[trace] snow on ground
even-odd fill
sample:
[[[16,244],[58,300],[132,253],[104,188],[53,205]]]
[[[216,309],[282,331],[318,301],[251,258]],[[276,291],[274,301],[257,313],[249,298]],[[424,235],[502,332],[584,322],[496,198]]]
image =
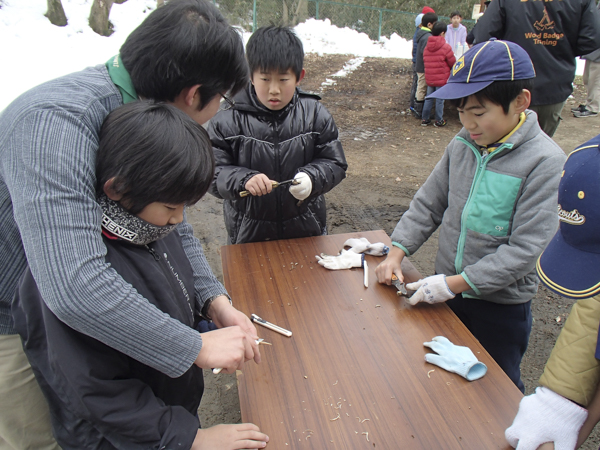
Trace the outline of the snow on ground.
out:
[[[4,0],[4,5],[0,10],[0,57],[3,62],[3,69],[0,78],[3,87],[0,91],[0,111],[21,93],[42,82],[104,62],[117,53],[128,34],[139,25],[156,6],[156,0],[130,0],[122,4],[114,4],[111,10],[110,19],[114,26],[114,34],[109,37],[99,36],[90,29],[87,22],[93,0],[61,0],[69,22],[65,27],[55,27],[44,16],[47,5],[46,0]],[[380,41],[371,41],[367,35],[348,28],[339,28],[331,24],[328,19],[322,20],[310,19],[294,28],[302,41],[306,53],[329,54],[349,54],[358,58],[349,60],[342,70],[331,77],[343,77],[361,65],[365,57],[384,57],[411,58],[412,43],[394,33],[390,38],[382,37]],[[578,64],[578,74],[583,74],[583,64]],[[245,32],[243,38],[245,43],[251,34]],[[335,79],[328,79],[325,84],[335,84]]]

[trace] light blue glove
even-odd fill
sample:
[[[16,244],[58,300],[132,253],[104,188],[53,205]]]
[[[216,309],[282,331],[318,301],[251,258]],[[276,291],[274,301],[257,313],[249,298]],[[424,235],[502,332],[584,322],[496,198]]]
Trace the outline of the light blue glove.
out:
[[[422,345],[434,350],[437,354],[429,353],[425,355],[425,360],[429,363],[434,364],[450,372],[456,373],[469,381],[474,381],[484,376],[487,371],[486,365],[478,361],[474,354],[468,347],[460,346],[456,346],[445,337],[441,336],[432,338],[432,342],[427,342]]]

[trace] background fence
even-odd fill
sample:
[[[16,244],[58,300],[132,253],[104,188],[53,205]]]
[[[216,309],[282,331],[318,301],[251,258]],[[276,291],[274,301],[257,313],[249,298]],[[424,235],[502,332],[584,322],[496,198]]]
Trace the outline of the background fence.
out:
[[[321,19],[329,19],[333,25],[340,27],[347,27],[367,34],[373,40],[378,40],[382,36],[389,37],[393,32],[407,39],[412,39],[415,29],[414,21],[417,13],[423,8],[415,5],[415,11],[404,11],[377,6],[355,4],[324,0],[213,0],[228,19],[231,24],[240,26],[246,31],[253,31],[259,27],[269,25],[285,25],[294,26],[310,18]],[[434,1],[427,3],[436,9],[440,20],[450,24],[450,17],[439,14],[449,9],[453,10],[462,5],[462,14],[465,18],[471,16],[472,4],[465,2],[448,6],[436,5]],[[475,22],[465,19],[462,23],[470,30]]]

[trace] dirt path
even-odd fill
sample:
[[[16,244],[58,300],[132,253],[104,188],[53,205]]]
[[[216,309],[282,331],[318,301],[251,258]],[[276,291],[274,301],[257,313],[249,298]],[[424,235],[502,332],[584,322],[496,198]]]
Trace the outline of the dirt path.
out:
[[[425,180],[443,153],[445,146],[461,128],[456,111],[446,109],[445,114],[448,124],[445,128],[422,127],[419,121],[406,113],[411,79],[409,60],[367,58],[357,70],[342,78],[331,77],[354,57],[346,55],[333,55],[319,56],[308,54],[305,61],[307,75],[300,87],[322,94],[322,100],[336,120],[349,165],[346,179],[326,196],[328,204],[328,230],[330,234],[382,229],[389,235],[419,187]],[[529,346],[522,365],[522,376],[528,393],[532,392],[573,302],[540,289],[533,302],[534,324]],[[205,372],[206,388],[200,414],[204,427],[219,423],[233,423],[241,421],[235,376],[224,374],[217,376]],[[209,195],[189,211],[189,219],[204,246],[205,252],[214,271],[221,279],[220,247],[226,243],[221,201]],[[576,86],[573,99],[568,102],[563,115],[564,119],[554,138],[567,154],[578,145],[600,133],[600,118],[576,119],[568,111],[583,101],[585,92],[582,86]],[[410,260],[424,274],[432,274],[437,242],[435,234]],[[582,448],[596,450],[600,443],[600,433],[595,433]],[[331,85],[321,86],[328,79],[337,82]]]

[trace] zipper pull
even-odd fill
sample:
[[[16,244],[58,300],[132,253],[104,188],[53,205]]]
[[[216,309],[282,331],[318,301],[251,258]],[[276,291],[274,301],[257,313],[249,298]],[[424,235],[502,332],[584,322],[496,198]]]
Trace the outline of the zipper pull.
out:
[[[160,257],[158,253],[152,248],[147,245],[146,246],[146,247],[151,255],[152,255],[155,260],[158,261],[160,260]]]

